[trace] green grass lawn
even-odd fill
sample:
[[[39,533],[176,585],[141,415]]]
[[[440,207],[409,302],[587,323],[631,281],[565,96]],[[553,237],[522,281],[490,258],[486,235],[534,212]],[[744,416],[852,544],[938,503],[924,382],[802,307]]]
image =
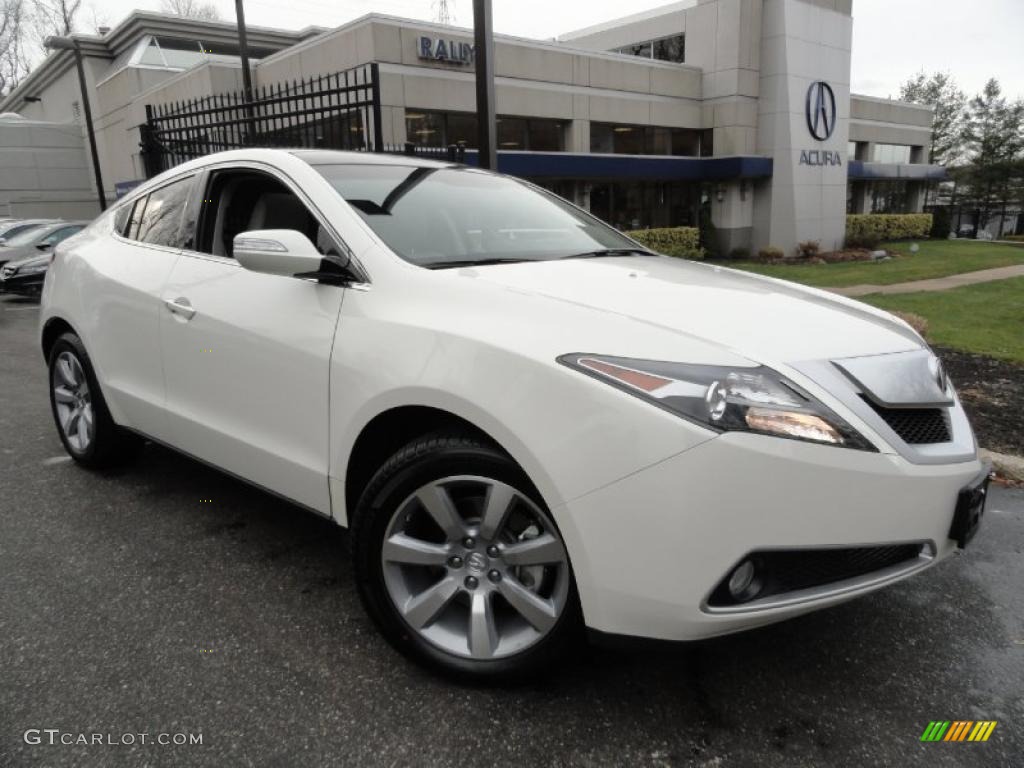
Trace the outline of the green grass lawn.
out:
[[[858,262],[822,265],[775,266],[743,262],[724,262],[724,265],[818,287],[839,287],[863,284],[884,285],[939,277],[1016,264],[1024,264],[1024,247],[963,240],[943,241],[921,241],[919,254],[910,255],[908,243],[887,244],[885,248],[900,254],[890,261],[880,262]]]
[[[936,292],[888,295],[874,294],[859,299],[886,310],[910,312],[925,317],[928,322],[927,337],[930,343],[1024,364],[1024,278],[1015,278]]]

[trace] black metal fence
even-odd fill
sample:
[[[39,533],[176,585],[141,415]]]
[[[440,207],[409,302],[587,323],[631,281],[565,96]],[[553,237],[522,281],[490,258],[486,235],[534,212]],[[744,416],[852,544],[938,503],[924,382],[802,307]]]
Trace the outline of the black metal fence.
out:
[[[465,146],[429,147],[408,142],[403,145],[386,145],[383,140],[379,69],[376,62],[353,70],[258,88],[252,100],[247,100],[242,91],[161,105],[146,105],[147,122],[140,127],[143,164],[147,178],[192,159],[218,151],[251,147],[320,148],[422,155],[455,162],[465,162]]]
[[[250,101],[241,91],[161,105],[146,105],[147,122],[141,128],[143,161],[147,177],[151,177],[182,162],[217,151],[250,147],[285,147],[328,148],[377,152],[388,151],[383,143],[379,67],[374,63],[347,71],[258,88]]]

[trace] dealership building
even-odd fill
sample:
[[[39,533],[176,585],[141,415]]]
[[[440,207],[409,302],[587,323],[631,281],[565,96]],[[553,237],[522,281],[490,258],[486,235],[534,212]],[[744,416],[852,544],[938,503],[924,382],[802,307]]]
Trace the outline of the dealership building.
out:
[[[685,0],[543,41],[496,35],[494,61],[499,169],[548,187],[622,229],[692,225],[709,216],[720,253],[774,245],[790,252],[799,241],[818,240],[826,250],[842,246],[846,214],[921,211],[926,184],[945,177],[944,169],[926,164],[933,116],[929,107],[851,94],[852,0]],[[311,28],[296,32],[250,27],[251,69],[257,93],[280,93],[296,85],[373,69],[373,110],[354,124],[347,119],[345,138],[323,123],[310,133],[316,145],[358,148],[467,146],[467,162],[475,162],[476,135],[473,35],[468,29],[371,14],[334,29]],[[138,12],[102,35],[75,35],[82,52],[103,179],[108,199],[153,172],[143,151],[147,124],[185,104],[217,104],[243,89],[235,28],[229,24]],[[81,215],[95,205],[73,52],[55,51],[0,104],[0,202],[0,213]],[[78,126],[79,146],[67,146],[68,126]],[[61,135],[60,151],[46,144],[50,133]]]

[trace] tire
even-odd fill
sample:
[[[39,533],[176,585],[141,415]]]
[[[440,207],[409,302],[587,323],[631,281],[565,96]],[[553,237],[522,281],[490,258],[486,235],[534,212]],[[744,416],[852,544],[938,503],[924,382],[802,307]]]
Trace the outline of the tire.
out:
[[[49,354],[49,389],[51,408],[57,430],[66,451],[77,463],[90,468],[105,468],[121,463],[134,454],[141,442],[136,436],[117,426],[113,420],[104,399],[88,354],[79,337],[70,331],[57,338]]]
[[[564,543],[538,493],[520,468],[503,451],[476,437],[461,433],[440,432],[414,440],[396,453],[378,470],[365,489],[353,514],[351,536],[356,583],[364,606],[386,639],[400,652],[423,665],[463,679],[501,681],[529,678],[563,656],[579,640],[582,621],[577,593]],[[446,508],[460,518],[444,533],[437,513]],[[437,506],[428,499],[448,499],[453,504]],[[497,516],[484,514],[505,507],[500,523]],[[419,501],[426,498],[435,512]]]

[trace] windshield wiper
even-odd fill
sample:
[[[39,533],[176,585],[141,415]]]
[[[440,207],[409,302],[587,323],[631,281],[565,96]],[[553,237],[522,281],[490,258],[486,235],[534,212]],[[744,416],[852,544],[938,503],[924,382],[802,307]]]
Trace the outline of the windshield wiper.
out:
[[[421,266],[430,269],[441,269],[493,265],[502,264],[521,263],[533,260],[520,258],[507,258],[496,257],[494,258],[453,260],[441,261],[422,264]]]
[[[563,256],[559,259],[595,258],[623,256],[636,254],[643,255],[654,255],[651,251],[638,248],[622,248],[620,249],[602,249]]]

